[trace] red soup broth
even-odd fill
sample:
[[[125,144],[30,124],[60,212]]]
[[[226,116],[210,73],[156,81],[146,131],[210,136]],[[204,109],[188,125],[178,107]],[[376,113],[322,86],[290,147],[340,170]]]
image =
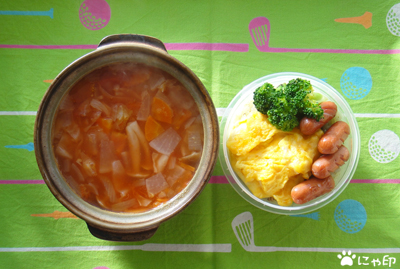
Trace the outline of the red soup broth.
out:
[[[199,110],[192,96],[178,80],[160,69],[142,64],[121,63],[111,65],[95,70],[76,83],[62,100],[55,117],[52,140],[55,155],[60,171],[68,183],[80,197],[89,203],[108,210],[120,212],[137,212],[146,211],[166,202],[184,189],[195,173],[200,161],[204,140],[203,126]]]

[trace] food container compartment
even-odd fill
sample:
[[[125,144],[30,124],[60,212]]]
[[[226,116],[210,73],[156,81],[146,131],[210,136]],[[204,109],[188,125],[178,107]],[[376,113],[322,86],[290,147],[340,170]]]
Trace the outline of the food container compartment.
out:
[[[39,168],[45,182],[52,193],[68,210],[86,222],[91,233],[98,238],[116,241],[137,241],[149,239],[161,224],[182,211],[200,194],[211,176],[218,155],[219,138],[218,119],[214,105],[206,89],[197,76],[185,65],[167,53],[164,44],[159,40],[151,37],[139,35],[124,34],[108,36],[101,41],[97,49],[74,61],[61,72],[54,80],[45,94],[39,108],[36,119],[34,133],[35,154]],[[69,185],[58,168],[53,150],[52,137],[55,115],[60,104],[73,85],[92,71],[111,64],[126,63],[141,63],[161,69],[179,81],[189,92],[199,109],[204,131],[204,141],[200,163],[192,179],[184,189],[168,201],[148,211],[137,213],[124,213],[107,210],[84,201]]]
[[[269,75],[259,78],[243,88],[232,100],[225,111],[220,124],[221,135],[220,140],[221,143],[219,157],[223,171],[230,184],[240,196],[253,205],[261,209],[272,213],[288,215],[302,214],[317,210],[331,202],[342,193],[349,183],[353,176],[356,170],[360,153],[360,134],[356,119],[349,105],[343,97],[331,86],[322,80],[306,74],[291,72],[284,72]],[[226,143],[235,120],[253,100],[253,94],[256,89],[268,81],[275,87],[283,83],[286,83],[295,78],[302,78],[310,81],[314,91],[322,94],[329,100],[335,102],[338,108],[336,116],[333,120],[339,120],[344,121],[350,126],[350,134],[344,144],[348,149],[350,153],[350,159],[333,174],[336,186],[332,191],[304,204],[296,204],[294,203],[290,206],[280,206],[274,200],[268,199],[261,199],[252,194],[246,185],[234,171],[231,165],[229,154]]]

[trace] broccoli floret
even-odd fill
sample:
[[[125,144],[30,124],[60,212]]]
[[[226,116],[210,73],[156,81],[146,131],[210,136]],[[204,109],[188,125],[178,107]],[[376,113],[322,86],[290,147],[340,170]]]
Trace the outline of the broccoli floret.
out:
[[[287,98],[290,98],[291,103],[298,108],[298,117],[301,118],[305,116],[309,118],[317,119],[315,120],[319,121],[323,115],[323,111],[319,103],[315,100],[319,98],[314,98],[314,94],[315,94],[309,81],[298,78],[290,81],[286,86],[286,90],[285,90]]]
[[[286,84],[279,85],[276,89],[268,82],[255,90],[253,98],[254,104],[258,111],[268,116],[270,122],[279,129],[285,131],[289,131],[298,126],[300,121],[304,116],[315,119],[318,121],[323,117],[323,111],[319,104],[309,81],[298,78],[290,81]]]
[[[274,100],[275,90],[274,86],[269,83],[265,83],[254,92],[253,101],[254,99],[254,104],[257,110],[263,114],[267,114],[268,110],[270,109],[272,105]]]
[[[272,109],[268,111],[268,118],[271,123],[276,127],[284,131],[290,131],[294,128],[298,126],[299,126],[299,121],[295,115],[294,114],[286,113],[282,113],[280,109]]]

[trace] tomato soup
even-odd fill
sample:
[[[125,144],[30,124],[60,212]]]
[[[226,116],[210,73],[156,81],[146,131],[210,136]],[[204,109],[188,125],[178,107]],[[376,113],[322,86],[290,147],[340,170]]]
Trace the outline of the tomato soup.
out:
[[[166,202],[184,189],[195,173],[201,158],[204,140],[203,124],[199,110],[192,96],[178,80],[160,69],[143,64],[129,63],[118,63],[95,70],[76,83],[62,100],[55,117],[52,138],[54,153],[60,170],[65,179],[74,191],[87,202],[108,210],[120,212],[139,212],[148,210]]]

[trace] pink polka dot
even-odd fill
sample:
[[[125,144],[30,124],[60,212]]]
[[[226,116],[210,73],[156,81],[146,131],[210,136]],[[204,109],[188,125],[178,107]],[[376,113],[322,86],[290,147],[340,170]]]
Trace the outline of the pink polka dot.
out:
[[[107,25],[109,21],[111,16],[111,12],[110,8],[108,4],[105,0],[86,0],[80,5],[79,16],[80,20],[83,26],[84,26],[88,29],[95,30],[99,30]],[[104,23],[94,27],[89,26],[94,21],[103,21]]]

